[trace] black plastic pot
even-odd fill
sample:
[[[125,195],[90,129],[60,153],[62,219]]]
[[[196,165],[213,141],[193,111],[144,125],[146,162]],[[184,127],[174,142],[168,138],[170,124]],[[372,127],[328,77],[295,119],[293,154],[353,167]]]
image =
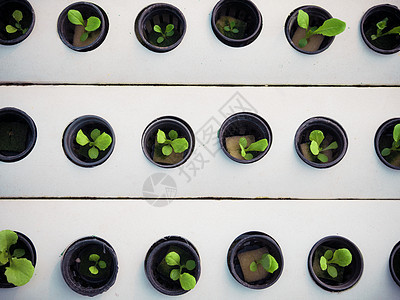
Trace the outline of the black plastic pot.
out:
[[[22,233],[15,231],[14,232],[18,235],[18,239],[16,244],[11,246],[10,249],[11,254],[15,249],[24,249],[26,254],[22,257],[27,259],[33,263],[31,264],[35,267],[37,259],[36,251],[34,245],[30,239],[25,235]],[[8,283],[7,278],[4,273],[9,264],[7,263],[6,265],[0,266],[0,288],[12,288],[16,287],[13,283]]]
[[[251,44],[259,35],[262,28],[262,18],[261,14],[255,5],[251,1],[245,0],[222,0],[217,3],[212,12],[211,21],[211,26],[214,33],[219,40],[225,44],[232,47],[241,47]],[[243,33],[240,31],[241,37],[235,38],[235,35],[224,34],[223,28],[218,28],[217,22],[219,21],[221,17],[231,17],[247,24],[247,25],[243,27]]]
[[[371,40],[371,35],[376,34],[377,30],[376,24],[381,21],[388,16],[387,28],[382,31],[386,32],[395,27],[400,26],[400,10],[396,6],[388,4],[383,4],[372,7],[368,10],[363,16],[360,23],[360,30],[363,40],[368,47],[374,51],[381,54],[392,54],[398,52],[400,49],[400,38],[399,34],[394,34],[381,37],[375,40]]]
[[[309,119],[302,123],[296,132],[294,142],[295,148],[297,153],[302,160],[309,165],[316,168],[328,168],[333,166],[343,159],[348,147],[348,141],[346,133],[340,124],[333,120],[325,117],[315,117]],[[322,130],[326,140],[329,136],[332,137],[332,142],[335,141],[338,143],[338,148],[332,151],[332,159],[325,163],[320,162],[315,156],[314,161],[308,159],[305,155],[301,150],[301,144],[310,144],[309,135],[314,130]]]
[[[90,51],[95,49],[101,45],[105,39],[107,35],[109,27],[109,21],[107,16],[103,9],[97,5],[89,2],[78,2],[70,5],[63,10],[60,15],[58,19],[57,27],[60,38],[65,45],[73,50],[77,51],[82,52]],[[71,23],[68,18],[68,11],[72,9],[77,10],[82,14],[82,16],[85,21],[91,16],[99,18],[101,22],[100,28],[93,32],[89,34],[89,37],[86,43],[92,42],[87,45],[74,45],[74,39],[75,27],[77,26]],[[94,35],[96,38],[90,37]]]
[[[312,51],[306,51],[296,45],[293,41],[293,37],[296,31],[299,27],[297,22],[297,18],[299,10],[303,10],[305,12],[309,15],[309,26],[312,27],[316,26],[320,26],[328,19],[332,18],[329,12],[322,8],[317,6],[309,5],[298,7],[298,8],[291,12],[286,20],[285,25],[285,34],[288,41],[291,46],[298,51],[305,54],[317,54],[322,52],[326,50],[334,41],[334,37],[330,37],[324,36],[323,40],[318,50]]]
[[[18,109],[10,107],[0,109],[0,161],[7,162],[13,162],[21,160],[31,152],[36,142],[37,136],[37,130],[34,121],[24,112]],[[7,139],[9,136],[9,143],[2,140]]]
[[[177,296],[189,292],[181,288],[179,281],[173,281],[168,275],[160,272],[165,264],[165,256],[171,251],[177,252],[181,258],[181,263],[186,263],[187,260],[194,260],[196,265],[195,269],[191,271],[184,269],[182,270],[188,273],[195,277],[197,283],[199,279],[201,271],[200,257],[193,244],[186,239],[179,236],[167,236],[153,244],[147,253],[144,264],[145,273],[152,286],[158,291],[166,295],[173,296]]]
[[[140,43],[148,49],[155,52],[167,52],[172,50],[178,46],[182,41],[186,31],[186,21],[184,16],[179,9],[169,4],[163,3],[156,3],[158,4],[153,4],[146,7],[139,13],[135,21],[135,33]],[[162,43],[158,44],[156,40],[161,35],[153,30],[155,25],[159,25],[163,31],[168,24],[174,24],[174,35],[165,39]]]
[[[35,14],[33,9],[29,2],[25,0],[4,0],[0,2],[0,44],[5,45],[14,45],[19,43],[26,39],[31,33],[33,29],[35,22]],[[19,30],[16,32],[11,34],[6,31],[6,26],[11,25],[15,27],[14,25],[16,22],[12,15],[15,10],[19,10],[22,12],[23,18],[20,22],[21,28],[29,28],[23,35]]]
[[[343,291],[350,288],[356,284],[361,277],[363,270],[363,260],[361,252],[355,244],[346,238],[339,236],[328,236],[318,241],[312,248],[308,257],[308,268],[311,276],[318,286],[328,291],[335,292]],[[316,253],[320,252],[321,248],[326,247],[336,250],[342,248],[346,248],[352,253],[352,262],[346,267],[344,267],[343,280],[342,282],[333,281],[332,279],[321,278],[317,276],[314,269],[315,268],[319,267],[319,261],[320,257],[316,257]],[[314,262],[314,268],[313,267]]]
[[[228,251],[227,258],[227,262],[229,270],[235,280],[245,287],[253,289],[261,289],[268,288],[276,282],[282,274],[284,265],[283,255],[280,247],[276,241],[270,236],[264,233],[256,231],[251,231],[238,236],[232,243]],[[278,269],[272,273],[268,273],[267,277],[253,282],[246,282],[238,257],[239,254],[254,250],[262,248],[266,248],[269,254],[273,256],[279,265]]]
[[[91,115],[85,115],[74,120],[66,129],[64,133],[62,143],[65,154],[74,164],[84,167],[92,167],[97,166],[105,162],[109,158],[113,151],[115,146],[115,134],[110,124],[105,120],[97,116]],[[101,133],[105,132],[111,136],[112,142],[110,146],[104,151],[99,151],[99,155],[97,159],[94,160],[90,158],[87,153],[89,146],[83,147],[76,142],[76,135],[81,128],[85,135],[90,138],[90,133],[95,129],[99,129]]]
[[[393,140],[393,130],[396,124],[400,124],[400,118],[394,118],[389,120],[388,120],[381,125],[378,129],[375,135],[374,142],[375,150],[380,160],[387,166],[393,169],[400,170],[400,152],[396,151],[392,151],[391,155],[385,156],[382,155],[381,152],[384,148],[391,148]]]
[[[102,293],[106,291],[115,283],[118,271],[118,263],[117,256],[113,248],[107,241],[95,236],[90,236],[79,239],[73,243],[64,251],[61,264],[61,269],[62,275],[67,285],[74,291],[79,294],[92,297]],[[106,268],[104,269],[98,268],[100,272],[96,275],[92,275],[88,268],[93,265],[93,262],[89,262],[89,256],[92,254],[98,254],[101,260],[106,261]]]
[[[241,112],[232,115],[225,120],[221,126],[219,133],[219,142],[224,153],[231,159],[236,162],[240,163],[247,164],[255,162],[259,160],[266,155],[270,148],[272,143],[272,132],[267,122],[261,117],[253,113],[245,112]],[[229,153],[226,147],[226,138],[234,136],[245,136],[247,135],[253,135],[256,141],[266,138],[268,141],[268,147],[262,152],[252,152],[254,158],[250,160],[240,159],[234,157]]]
[[[398,242],[394,247],[391,252],[389,259],[389,267],[391,275],[396,284],[400,287],[400,242]]]
[[[165,168],[174,168],[179,166],[183,164],[188,160],[192,153],[194,149],[195,145],[195,137],[193,132],[189,125],[186,122],[179,118],[171,116],[165,116],[157,119],[151,122],[145,129],[142,136],[141,144],[143,152],[147,159],[157,166]],[[167,136],[170,130],[176,130],[179,138],[186,138],[190,147],[182,153],[182,158],[178,163],[159,162],[155,161],[154,158],[155,153],[157,150],[155,146],[155,141],[156,143],[158,129],[163,130]],[[161,155],[158,150],[159,156]]]

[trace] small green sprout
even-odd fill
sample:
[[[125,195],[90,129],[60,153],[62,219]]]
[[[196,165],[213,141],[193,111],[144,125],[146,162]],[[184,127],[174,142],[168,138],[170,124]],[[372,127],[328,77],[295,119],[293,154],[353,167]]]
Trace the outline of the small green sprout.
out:
[[[246,153],[253,151],[262,152],[267,148],[268,144],[268,143],[267,139],[262,139],[258,141],[251,144],[247,147],[247,141],[245,137],[241,137],[239,141],[239,144],[241,149],[241,153],[242,157],[246,160],[250,160],[253,159],[253,155],[250,153]]]
[[[23,18],[23,15],[21,11],[19,10],[15,10],[12,15],[12,16],[16,22],[14,25],[15,26],[9,25],[7,25],[6,28],[7,33],[11,34],[16,32],[21,30],[22,34],[25,34],[28,29],[29,28],[25,28],[23,29],[20,23],[20,22]]]
[[[377,28],[377,33],[373,35],[371,35],[371,39],[374,40],[375,40],[380,37],[392,34],[399,34],[400,36],[400,26],[395,27],[388,31],[384,33],[382,33],[383,29],[385,29],[387,26],[388,19],[387,17],[385,18],[376,24]]]
[[[187,291],[192,289],[196,286],[196,281],[195,277],[188,273],[182,273],[183,268],[185,268],[190,271],[194,270],[196,266],[196,264],[194,260],[187,260],[185,264],[181,265],[180,261],[180,257],[178,253],[177,253],[173,251],[171,252],[170,252],[166,255],[165,260],[168,266],[176,266],[180,267],[172,270],[171,270],[170,274],[170,278],[174,281],[178,280],[179,279],[180,284],[183,289]]]
[[[335,264],[341,267],[345,267],[349,265],[350,264],[352,260],[352,256],[351,252],[347,249],[346,248],[342,248],[342,249],[335,250],[335,253],[331,250],[327,250],[324,254],[320,259],[320,264],[321,270],[326,271],[326,269],[328,273],[332,278],[336,278],[338,274],[337,268],[331,264]]]
[[[224,26],[224,30],[227,32],[231,32],[235,34],[239,33],[239,31],[236,27],[235,29],[236,23],[235,21],[231,21],[230,23],[229,21],[229,25]]]
[[[279,268],[279,266],[276,260],[272,255],[266,253],[264,254],[263,254],[261,259],[259,260],[253,261],[250,265],[250,269],[252,272],[256,272],[258,268],[258,264],[261,264],[262,266],[265,270],[266,271],[272,274],[274,272]]]
[[[89,257],[89,261],[94,262],[95,262],[95,265],[89,267],[89,270],[91,274],[96,275],[99,273],[98,267],[101,269],[105,269],[107,266],[106,262],[102,260],[100,260],[100,256],[97,254],[91,254]]]
[[[157,136],[157,142],[162,145],[162,144],[166,144],[162,147],[162,151],[163,155],[168,156],[174,151],[176,153],[181,153],[185,151],[188,147],[189,146],[188,141],[184,138],[178,138],[178,133],[174,130],[169,131],[168,136],[170,140],[167,139],[165,134],[162,130],[158,129]]]
[[[331,143],[325,148],[320,147],[320,145],[324,139],[325,138],[323,132],[319,130],[314,130],[310,133],[309,140],[311,141],[310,148],[311,153],[316,156],[320,161],[324,163],[328,162],[328,157],[324,154],[320,152],[323,152],[329,150],[333,150],[338,148],[338,145],[336,141]]]
[[[398,124],[396,124],[393,131],[393,140],[392,147],[390,148],[384,148],[381,152],[382,156],[386,156],[390,155],[392,151],[400,151],[400,123]]]
[[[174,34],[174,25],[172,24],[168,24],[165,29],[165,31],[164,33],[159,25],[154,25],[153,30],[156,32],[161,34],[163,36],[158,37],[157,39],[157,43],[160,44],[169,37],[173,36]]]
[[[71,23],[75,25],[79,25],[83,26],[85,30],[84,31],[79,39],[83,42],[89,37],[90,32],[94,32],[95,31],[99,28],[101,24],[101,20],[99,18],[91,16],[85,22],[81,14],[78,10],[69,10],[68,13],[68,18]]]
[[[324,36],[329,36],[329,37],[338,35],[344,31],[346,27],[346,23],[340,20],[335,18],[331,18],[327,20],[319,27],[313,27],[309,28],[309,15],[305,12],[303,10],[299,10],[297,18],[298,25],[306,30],[306,36],[299,41],[299,47],[302,48],[306,46],[308,42],[310,37],[315,34],[320,34]]]
[[[9,264],[9,266],[5,267],[6,271],[4,273],[6,277],[8,282],[13,284],[16,286],[21,286],[29,282],[34,273],[34,267],[32,264],[32,262],[25,258],[21,257],[25,255],[25,249],[15,249],[11,255],[10,247],[18,242],[18,235],[14,232],[10,230],[2,230],[0,233],[0,266],[5,266],[3,265]]]
[[[88,150],[88,154],[91,159],[97,159],[99,154],[99,150],[103,151],[107,149],[111,144],[112,140],[111,136],[104,132],[100,135],[100,130],[96,129],[95,129],[91,132],[90,136],[93,141],[90,141],[88,137],[84,134],[82,130],[80,129],[77,134],[76,139],[76,141],[79,145],[84,146],[88,144],[89,144],[90,149]]]

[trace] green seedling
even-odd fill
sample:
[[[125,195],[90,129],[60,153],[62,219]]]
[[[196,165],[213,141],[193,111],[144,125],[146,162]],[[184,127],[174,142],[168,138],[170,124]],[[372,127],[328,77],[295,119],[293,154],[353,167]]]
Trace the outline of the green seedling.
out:
[[[253,261],[250,265],[250,269],[252,272],[256,272],[258,268],[258,266],[260,263],[265,270],[266,271],[272,274],[274,272],[279,268],[279,266],[276,260],[272,255],[266,253],[264,254],[263,254],[261,259],[259,260]]]
[[[395,27],[388,31],[384,33],[381,32],[387,27],[388,18],[386,17],[381,21],[376,24],[377,28],[377,33],[373,35],[371,35],[371,39],[374,40],[375,40],[380,37],[392,34],[399,34],[400,36],[400,26]]]
[[[180,264],[180,257],[178,253],[173,251],[166,254],[165,260],[168,266],[177,266],[178,268],[171,270],[170,274],[170,278],[174,281],[179,280],[180,284],[183,289],[187,291],[192,289],[196,286],[196,281],[195,277],[188,273],[181,273],[184,268],[190,271],[194,270],[196,266],[195,260],[187,260],[185,264]]]
[[[178,133],[174,130],[169,131],[168,136],[171,140],[167,139],[165,133],[161,130],[159,129],[157,133],[157,142],[162,145],[163,145],[162,150],[163,155],[168,156],[174,151],[176,153],[181,153],[185,151],[188,147],[189,146],[188,141],[184,138],[178,138]]]
[[[106,262],[102,260],[100,260],[100,256],[97,254],[91,254],[89,257],[89,261],[93,262],[96,264],[94,265],[89,267],[89,270],[91,274],[96,275],[99,273],[98,267],[101,269],[105,269],[107,266]]]
[[[239,31],[236,27],[235,29],[236,23],[235,21],[231,21],[230,23],[229,21],[229,25],[224,26],[224,31],[229,32],[231,32],[235,34],[239,33]]]
[[[398,124],[396,124],[393,131],[393,140],[392,147],[390,148],[384,148],[381,152],[382,156],[386,156],[390,155],[392,151],[400,151],[400,123]]]
[[[18,240],[18,235],[14,232],[10,230],[2,230],[0,233],[0,266],[9,265],[5,269],[5,275],[8,282],[17,286],[21,286],[29,282],[34,272],[34,267],[32,264],[32,262],[25,258],[21,258],[25,255],[25,249],[15,249],[11,254],[10,249],[11,246],[16,244]]]
[[[302,48],[306,46],[311,36],[316,34],[320,34],[324,36],[329,36],[327,37],[335,36],[341,33],[345,30],[346,23],[338,19],[334,18],[329,19],[324,22],[320,27],[315,26],[310,28],[309,25],[309,15],[305,12],[303,10],[299,10],[297,18],[298,25],[306,30],[306,34],[305,38],[300,39],[299,43],[299,47]]]
[[[247,153],[252,151],[263,152],[268,147],[268,143],[267,139],[262,139],[258,141],[251,144],[247,147],[247,142],[246,138],[242,137],[239,140],[239,144],[241,149],[241,153],[242,157],[246,160],[250,160],[253,159],[253,155],[251,153]]]
[[[324,254],[320,259],[320,264],[321,270],[326,271],[326,269],[328,273],[332,278],[336,278],[338,274],[337,268],[333,265],[337,265],[341,267],[345,267],[349,265],[350,264],[352,260],[352,256],[351,252],[347,249],[346,248],[342,248],[342,249],[335,250],[335,253],[331,250],[327,250]]]
[[[88,144],[91,148],[88,150],[88,154],[91,159],[97,159],[99,155],[99,150],[104,151],[111,145],[112,141],[112,140],[111,136],[104,132],[100,134],[100,130],[96,129],[95,129],[91,132],[90,136],[93,141],[90,141],[88,137],[84,134],[82,130],[80,129],[77,134],[76,139],[76,141],[79,145],[84,146]]]
[[[80,38],[80,39],[83,43],[88,38],[90,33],[95,31],[99,28],[101,24],[101,20],[99,18],[91,16],[85,21],[82,16],[80,12],[77,10],[69,10],[68,13],[68,18],[71,23],[75,25],[79,25],[83,26],[85,30],[82,34]]]
[[[174,25],[172,24],[168,24],[166,27],[164,33],[162,30],[160,26],[158,25],[154,25],[153,30],[156,32],[161,34],[161,36],[157,38],[157,43],[160,44],[169,37],[173,36],[174,34]]]
[[[13,19],[17,22],[13,25],[7,25],[6,28],[7,33],[11,34],[16,32],[21,30],[22,34],[25,34],[28,29],[29,28],[22,28],[21,24],[20,23],[23,18],[23,15],[21,11],[19,10],[15,10],[12,15]]]
[[[311,153],[316,156],[320,161],[324,163],[328,162],[328,157],[324,154],[320,152],[323,152],[329,150],[333,150],[338,148],[338,145],[336,141],[335,141],[330,144],[325,148],[322,148],[320,145],[324,139],[325,138],[323,132],[319,130],[314,130],[310,133],[309,140],[311,141],[310,148]]]

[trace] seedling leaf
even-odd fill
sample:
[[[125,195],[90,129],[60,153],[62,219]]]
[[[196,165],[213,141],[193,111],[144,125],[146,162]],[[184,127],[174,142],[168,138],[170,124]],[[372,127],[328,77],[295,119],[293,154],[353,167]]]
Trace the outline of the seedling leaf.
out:
[[[17,29],[11,25],[7,25],[6,27],[6,31],[11,34],[12,33],[18,32],[17,31]]]
[[[263,152],[268,147],[268,143],[267,139],[262,139],[249,145],[249,147],[245,150],[248,151],[256,151]]]
[[[175,130],[171,130],[168,135],[171,140],[177,139],[178,138],[178,134]]]
[[[83,18],[81,14],[78,10],[69,10],[68,13],[68,18],[71,23],[75,25],[80,25],[85,26],[85,24]]]
[[[189,260],[185,263],[187,264],[185,265],[187,270],[191,271],[192,270],[196,267],[196,264],[194,260]]]
[[[178,269],[174,269],[172,270],[171,270],[170,274],[170,278],[175,281],[179,279],[180,275],[180,270]]]
[[[11,245],[16,244],[18,239],[18,235],[13,231],[9,230],[3,230],[1,231],[0,232],[0,253],[1,253],[8,250]]]
[[[327,250],[324,255],[324,257],[328,260],[332,259],[333,255],[333,251],[331,250]]]
[[[391,151],[389,148],[384,148],[381,152],[382,156],[386,156],[390,155]]]
[[[23,15],[21,11],[19,10],[15,10],[12,15],[14,19],[18,22],[19,22],[23,19]]]
[[[247,142],[246,138],[242,137],[239,139],[239,143],[243,148],[247,147]]]
[[[347,266],[351,263],[352,259],[352,255],[350,251],[348,249],[344,248],[340,249],[339,249],[334,252],[333,257],[331,261],[328,262],[330,263],[334,263],[342,267],[346,267]]]
[[[164,38],[162,37],[158,37],[157,40],[158,45],[159,44],[163,42],[164,40]]]
[[[242,157],[244,157],[245,159],[246,155],[245,148],[242,146],[243,145],[239,143],[239,145],[241,149],[241,153]]]
[[[172,24],[168,24],[166,27],[165,31],[166,33],[171,32],[173,31],[174,27],[174,25]]]
[[[269,254],[263,254],[261,260],[259,262],[266,271],[270,268],[271,260],[269,256],[267,255]]]
[[[313,140],[310,145],[310,151],[311,151],[313,155],[318,155],[319,153],[319,146],[315,140]]]
[[[92,130],[92,131],[90,135],[92,140],[95,141],[100,135],[100,130],[96,129]]]
[[[257,264],[254,260],[250,265],[250,269],[252,272],[256,272],[258,268]]]
[[[164,132],[159,129],[157,133],[157,142],[161,144],[165,143],[166,139],[166,136]]]
[[[325,154],[321,153],[319,153],[317,157],[320,161],[324,163],[328,162],[328,158]]]
[[[173,152],[173,150],[171,146],[167,145],[162,147],[162,151],[163,155],[168,156]]]
[[[315,34],[321,34],[325,36],[335,36],[341,33],[345,30],[346,26],[346,23],[340,20],[335,18],[332,18],[325,21],[322,26],[321,26],[312,33]]]
[[[321,144],[324,139],[324,135],[322,131],[318,130],[313,130],[310,134],[309,139],[311,141],[315,141],[319,147],[320,143]],[[314,155],[316,155],[315,153]]]
[[[321,270],[325,271],[327,268],[327,259],[323,256],[321,256],[320,259],[320,264]]]
[[[107,266],[106,262],[101,260],[101,262],[100,260],[98,264],[101,269],[107,268],[105,267]]]
[[[84,34],[83,32],[80,38],[80,39],[83,43],[86,39],[87,41],[87,39],[89,35],[89,33],[85,31]]]
[[[171,144],[173,148],[175,153],[181,153],[188,149],[188,143],[186,139],[184,138],[177,138],[171,142]]]
[[[100,19],[92,16],[88,18],[86,27],[85,28],[86,31],[92,32],[96,30],[100,27],[101,23]]]
[[[228,26],[224,26],[224,30],[228,32],[230,31],[230,27]]]
[[[10,262],[10,266],[6,268],[5,274],[8,282],[13,284],[17,286],[21,286],[25,284],[30,280],[33,275],[34,271],[34,268],[32,264],[28,259],[24,258],[11,258]]]
[[[279,268],[279,266],[275,258],[269,254],[268,253],[269,262],[270,260],[269,267],[266,271],[269,271],[267,272],[272,273]]]
[[[23,249],[15,249],[12,255],[13,257],[20,258],[25,255],[25,250]]]
[[[92,274],[97,275],[99,271],[98,270],[96,267],[97,266],[91,266],[90,268],[89,266],[89,270]]]
[[[173,36],[174,35],[174,31],[172,30],[173,31],[166,32],[166,36],[169,37]]]
[[[400,26],[396,27],[387,32],[386,34],[400,34]]]
[[[236,34],[240,32],[239,31],[237,28],[233,28],[235,29],[232,29],[232,32]]]
[[[89,257],[89,261],[96,262],[100,259],[100,256],[96,254],[91,254]]]
[[[99,154],[99,152],[97,148],[93,146],[94,147],[92,147],[88,150],[88,154],[91,159],[97,159],[97,158]]]
[[[99,136],[98,136],[96,140],[94,141],[94,145],[98,148],[103,151],[107,149],[111,144],[112,143],[112,139],[110,135],[104,132]]]
[[[327,268],[328,273],[332,278],[336,278],[337,276],[337,271],[335,267],[334,266],[330,266],[330,264]]]
[[[173,251],[171,252],[170,252],[166,255],[165,260],[167,264],[167,265],[172,266],[176,266],[180,265],[180,258],[179,254]]]
[[[253,159],[253,155],[250,153],[246,153],[244,157],[246,159],[244,160],[249,160]]]
[[[182,273],[184,274],[180,275],[180,278],[179,278],[181,286],[185,291],[190,290],[194,288],[196,284],[196,279],[191,275],[187,273]]]
[[[338,148],[338,145],[336,141],[334,142],[333,142],[327,147],[322,150],[322,151],[329,150],[333,150]]]
[[[396,124],[393,131],[393,138],[395,142],[398,142],[400,139],[400,123],[398,124]]]
[[[302,28],[306,29],[307,31],[309,24],[309,15],[305,12],[303,10],[299,10],[297,18],[298,25]],[[300,47],[302,47],[301,45]]]
[[[154,25],[153,30],[158,33],[162,33],[161,27],[158,25]]]
[[[306,46],[307,44],[308,43],[306,38],[303,38],[299,40],[299,47],[302,48]]]
[[[81,129],[78,132],[76,137],[76,141],[79,145],[84,146],[90,142],[88,138],[83,132]]]

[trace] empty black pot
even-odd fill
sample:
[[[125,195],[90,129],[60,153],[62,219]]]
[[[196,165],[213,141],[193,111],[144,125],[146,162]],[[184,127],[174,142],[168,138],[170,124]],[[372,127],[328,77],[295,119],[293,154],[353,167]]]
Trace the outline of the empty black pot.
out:
[[[229,270],[234,279],[247,288],[256,289],[262,289],[267,288],[274,284],[280,277],[283,271],[284,261],[281,249],[277,242],[270,236],[264,233],[255,231],[251,231],[238,236],[232,243],[228,251],[227,258],[227,262]],[[269,273],[265,278],[252,282],[246,282],[243,273],[239,260],[238,255],[250,251],[259,249],[262,248],[266,248],[269,254],[273,256],[280,267],[272,273]]]
[[[29,2],[25,0],[4,0],[0,2],[0,44],[5,45],[12,45],[17,44],[21,42],[27,38],[31,33],[33,29],[35,22],[35,14],[33,9]],[[6,30],[6,26],[9,25],[15,27],[16,20],[12,17],[14,10],[18,10],[22,12],[22,19],[19,23],[23,29],[27,29],[25,33],[18,29],[15,33],[8,33]]]
[[[140,12],[135,21],[135,33],[140,43],[148,49],[155,52],[167,52],[172,50],[178,46],[182,41],[186,31],[186,21],[182,12],[177,8],[169,4],[162,3],[158,3],[147,6]],[[174,25],[174,34],[165,38],[163,42],[159,43],[156,41],[162,34],[154,31],[154,26],[156,25],[160,26],[164,34],[168,24]]]
[[[400,151],[393,151],[387,156],[382,156],[382,150],[385,148],[391,148],[394,140],[393,137],[393,131],[396,124],[400,124],[400,118],[394,118],[389,120],[388,120],[381,125],[378,129],[375,135],[374,142],[375,150],[377,154],[379,159],[387,166],[393,169],[400,170]]]
[[[111,245],[106,241],[98,237],[92,236],[79,239],[73,243],[64,251],[61,264],[61,269],[62,275],[67,285],[75,292],[85,296],[95,296],[106,291],[115,283],[118,271],[118,262],[116,254]],[[97,267],[99,271],[96,275],[89,272],[89,266],[96,264],[92,261],[88,261],[91,254],[96,254],[100,256],[100,260],[104,261],[107,265],[104,269]]]
[[[393,248],[390,255],[389,260],[389,267],[391,275],[393,279],[398,286],[400,286],[400,242],[398,242]]]
[[[272,143],[272,132],[267,122],[261,117],[253,113],[245,112],[241,112],[232,115],[225,120],[221,126],[219,133],[219,142],[224,153],[231,159],[236,162],[240,163],[247,164],[255,162],[259,160],[266,155],[270,148]],[[262,152],[252,152],[253,158],[249,160],[241,159],[232,156],[228,151],[226,145],[226,138],[236,136],[248,136],[253,135],[256,141],[266,138],[268,142],[267,148]]]
[[[74,120],[66,129],[64,133],[62,143],[65,154],[74,164],[84,167],[92,167],[97,166],[105,162],[111,155],[115,146],[115,134],[110,124],[105,120],[97,116],[89,115],[85,115]],[[91,159],[88,155],[89,146],[81,146],[76,141],[77,133],[81,128],[83,132],[90,140],[90,134],[94,129],[98,129],[101,133],[105,132],[112,137],[112,143],[106,150],[102,151],[99,150],[99,155],[97,159]]]
[[[374,40],[370,37],[377,34],[377,29],[378,29],[376,24],[386,18],[388,18],[387,27],[381,32],[385,33],[395,27],[400,26],[400,10],[396,6],[388,4],[383,4],[372,7],[368,10],[363,16],[360,23],[360,30],[362,38],[365,43],[369,48],[378,53],[383,54],[392,54],[398,52],[400,49],[400,34],[393,34],[380,37]]]
[[[350,288],[356,284],[361,277],[363,270],[363,260],[361,252],[355,244],[346,238],[339,236],[328,236],[318,241],[312,248],[308,257],[308,267],[310,275],[317,285],[328,291],[335,292],[343,291]],[[343,280],[341,283],[330,279],[322,278],[317,276],[314,269],[315,267],[319,267],[319,257],[316,257],[316,253],[319,253],[321,247],[327,247],[335,250],[345,248],[351,252],[352,256],[352,261],[349,266],[344,267]],[[314,262],[314,268],[313,267]]]
[[[346,133],[340,124],[333,120],[325,117],[315,117],[309,119],[302,123],[296,132],[294,142],[296,151],[298,155],[304,162],[313,167],[318,168],[328,168],[333,166],[342,160],[347,150],[348,145],[348,141]],[[325,163],[319,161],[316,157],[312,157],[313,160],[309,160],[306,156],[302,151],[302,145],[307,144],[308,147],[310,143],[309,137],[310,133],[314,130],[321,130],[326,138],[330,136],[332,138],[332,142],[336,141],[338,145],[338,149],[332,150],[332,156],[331,160]]]
[[[108,32],[109,26],[109,21],[107,16],[103,9],[97,5],[89,2],[78,2],[70,5],[63,10],[60,15],[58,19],[57,27],[60,38],[65,45],[73,50],[80,52],[84,52],[94,50],[102,44],[106,37]],[[88,40],[91,43],[85,42],[85,44],[77,44],[79,39],[75,38],[75,46],[74,43],[74,37],[76,25],[71,23],[68,18],[68,11],[72,9],[79,11],[85,21],[90,17],[96,17],[100,19],[101,23],[100,27],[95,31],[90,33]]]
[[[291,46],[298,51],[305,54],[317,54],[322,52],[326,50],[334,41],[334,37],[330,37],[324,36],[322,42],[317,50],[313,51],[306,51],[296,45],[293,41],[293,37],[296,31],[299,27],[297,22],[297,18],[299,10],[303,10],[305,12],[309,15],[309,27],[320,26],[328,19],[333,17],[324,9],[320,7],[311,5],[306,5],[298,8],[291,12],[286,20],[285,25],[285,34],[288,41]]]
[[[14,162],[22,159],[28,155],[32,150],[36,142],[37,136],[37,130],[34,121],[24,112],[18,109],[10,107],[0,109],[0,161],[7,162]]]
[[[184,294],[188,292],[181,287],[179,281],[173,281],[169,276],[169,274],[164,274],[163,270],[165,269],[165,258],[168,253],[172,251],[176,252],[180,255],[181,263],[186,263],[187,260],[195,260],[195,268],[191,271],[184,268],[183,271],[190,274],[195,277],[197,283],[199,279],[201,271],[200,257],[194,246],[187,239],[177,236],[167,236],[153,244],[146,255],[144,266],[145,272],[148,279],[154,288],[165,295],[176,296]]]
[[[222,0],[217,3],[212,12],[211,21],[211,26],[214,33],[219,40],[225,44],[232,47],[241,47],[251,44],[259,35],[262,28],[262,18],[261,14],[255,5],[251,1],[245,0]],[[229,33],[223,30],[224,25],[229,27],[229,20],[238,20],[237,29],[240,31],[236,34],[232,34],[230,29]],[[228,21],[221,25],[221,16]]]

